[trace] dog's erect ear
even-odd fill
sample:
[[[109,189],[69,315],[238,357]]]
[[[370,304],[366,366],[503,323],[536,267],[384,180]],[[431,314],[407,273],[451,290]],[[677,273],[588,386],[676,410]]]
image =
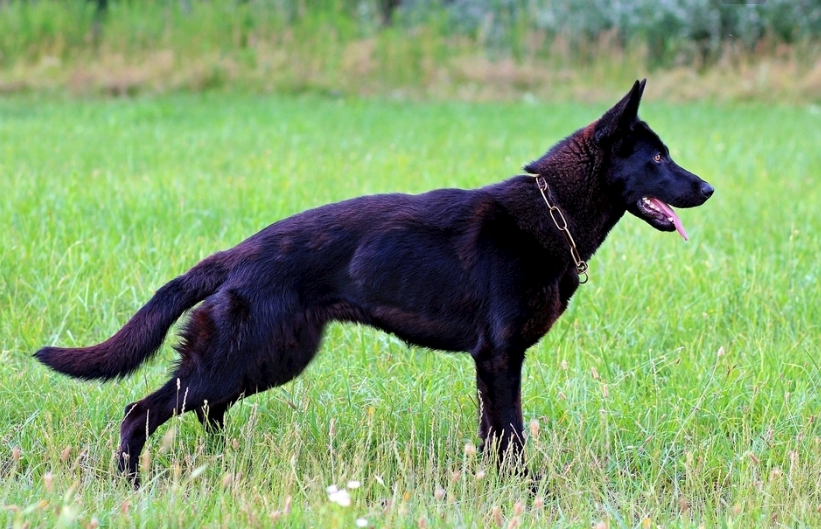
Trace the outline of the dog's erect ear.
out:
[[[646,83],[646,79],[639,81],[637,80],[630,91],[615,105],[604,114],[598,121],[595,128],[595,139],[597,143],[601,144],[605,142],[610,138],[619,130],[628,130],[633,123],[638,119],[638,108]]]

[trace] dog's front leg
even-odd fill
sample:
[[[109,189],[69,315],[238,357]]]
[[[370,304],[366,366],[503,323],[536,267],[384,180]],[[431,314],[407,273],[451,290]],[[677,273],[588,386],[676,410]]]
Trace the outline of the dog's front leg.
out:
[[[479,434],[481,441],[480,450],[486,453],[488,449],[494,450],[500,469],[520,474],[527,474],[524,459],[523,419],[521,405],[521,368],[524,355],[519,352],[506,352],[495,350],[480,351],[473,355],[476,363],[479,401]]]

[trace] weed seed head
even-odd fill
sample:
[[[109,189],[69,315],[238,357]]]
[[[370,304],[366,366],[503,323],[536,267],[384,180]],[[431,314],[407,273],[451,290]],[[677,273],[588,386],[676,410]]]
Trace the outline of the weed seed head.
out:
[[[465,444],[464,451],[467,456],[470,457],[474,456],[476,454],[477,450],[474,444],[470,442],[469,442]]]
[[[336,485],[332,485],[327,488],[328,492],[328,496],[330,501],[339,505],[343,507],[347,507],[351,505],[352,501],[350,495],[346,489],[337,489]]]
[[[142,454],[140,458],[140,470],[147,473],[150,468],[151,464],[151,455],[150,451],[146,450]]]
[[[159,452],[162,454],[166,452],[170,449],[173,444],[174,440],[176,436],[176,425],[171,425],[166,432],[163,437],[160,445]]]

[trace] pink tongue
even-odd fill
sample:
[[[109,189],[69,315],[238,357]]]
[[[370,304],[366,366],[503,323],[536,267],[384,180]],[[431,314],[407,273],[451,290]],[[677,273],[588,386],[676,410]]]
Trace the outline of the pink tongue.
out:
[[[678,233],[687,241],[688,237],[680,219],[669,205],[660,200],[653,197],[648,197],[649,200],[661,211],[669,218],[671,218]]]

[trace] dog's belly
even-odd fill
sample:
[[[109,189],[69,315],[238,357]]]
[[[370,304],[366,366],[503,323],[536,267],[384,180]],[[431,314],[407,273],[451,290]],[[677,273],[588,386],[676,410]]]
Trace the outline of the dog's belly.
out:
[[[394,334],[401,339],[411,344],[433,349],[449,351],[469,351],[476,342],[476,331],[463,320],[463,315],[454,315],[450,317],[437,317],[397,307],[385,306],[380,306],[371,310],[371,319],[370,324],[377,328]]]
[[[455,250],[453,236],[423,225],[413,224],[407,227],[374,234],[358,247],[348,266],[349,281],[340,290],[340,294],[347,302],[358,307],[366,318],[365,323],[394,334],[409,343],[429,348],[451,351],[467,351],[476,344],[476,303],[477,295]]]

